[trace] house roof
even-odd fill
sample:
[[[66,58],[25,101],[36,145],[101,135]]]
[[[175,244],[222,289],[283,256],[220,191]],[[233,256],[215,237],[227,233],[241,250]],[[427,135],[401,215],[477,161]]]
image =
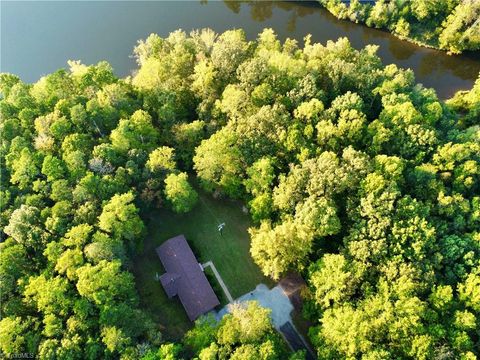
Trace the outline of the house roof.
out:
[[[160,281],[166,292],[168,297],[171,298],[176,295],[178,294],[178,288],[179,282],[178,280],[182,277],[178,274],[174,273],[169,273],[167,272],[160,276]]]
[[[219,304],[219,301],[206,277],[200,264],[199,264],[185,238],[184,235],[179,235],[166,241],[155,249],[166,271],[160,278],[160,279],[169,299],[177,294],[190,320],[193,321],[201,315],[211,310]]]

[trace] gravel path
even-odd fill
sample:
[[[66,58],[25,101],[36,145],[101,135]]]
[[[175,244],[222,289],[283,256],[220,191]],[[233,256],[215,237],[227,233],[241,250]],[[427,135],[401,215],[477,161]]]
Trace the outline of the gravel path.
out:
[[[221,277],[212,261],[209,261],[201,265],[203,269],[204,269],[209,266],[211,267],[213,272],[224,292],[227,298],[230,303],[234,301],[226,285]]]

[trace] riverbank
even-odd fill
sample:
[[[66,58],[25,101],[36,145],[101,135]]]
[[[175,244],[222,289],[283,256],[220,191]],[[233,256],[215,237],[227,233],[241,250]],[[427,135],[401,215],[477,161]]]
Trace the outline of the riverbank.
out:
[[[444,51],[449,55],[460,54],[464,51],[473,51],[480,50],[480,6],[480,2],[466,1],[450,5],[441,2],[425,7],[420,4],[408,3],[366,1],[358,0],[353,3],[348,0],[318,0],[318,4],[340,20],[346,20],[372,28],[382,29],[399,38],[423,47]]]
[[[417,82],[435,89],[440,99],[449,99],[456,91],[471,89],[480,71],[480,53],[449,57],[445,52],[418,46],[403,40],[385,31],[337,19],[317,2],[210,2],[206,3],[190,2],[187,7],[181,2],[145,2],[140,6],[134,2],[120,2],[113,6],[106,2],[42,2],[38,3],[12,2],[2,2],[2,36],[1,71],[18,74],[25,82],[35,82],[43,75],[66,65],[68,59],[82,59],[84,63],[91,64],[106,59],[113,67],[117,76],[122,77],[130,75],[137,65],[131,56],[133,47],[137,40],[155,32],[165,37],[172,31],[181,28],[186,31],[208,27],[217,32],[222,32],[231,28],[244,28],[248,40],[253,40],[265,28],[273,28],[281,41],[287,38],[296,39],[300,44],[307,34],[312,34],[312,41],[325,44],[330,40],[347,37],[354,48],[360,49],[369,44],[379,45],[378,54],[384,64],[395,64],[400,67],[413,69]],[[79,22],[77,17],[82,15],[85,21]],[[142,19],[132,23],[131,19]]]

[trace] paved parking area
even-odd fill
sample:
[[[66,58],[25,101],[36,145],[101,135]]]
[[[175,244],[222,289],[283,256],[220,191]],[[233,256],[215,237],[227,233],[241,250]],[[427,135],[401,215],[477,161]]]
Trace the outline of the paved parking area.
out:
[[[294,307],[279,285],[271,289],[269,289],[265,284],[260,284],[251,292],[246,294],[235,300],[239,302],[255,300],[263,307],[271,309],[271,316],[273,324],[277,330],[284,324],[292,320],[290,314]]]
[[[264,284],[259,284],[254,290],[241,296],[234,301],[236,303],[250,301],[257,301],[262,307],[271,309],[271,318],[274,326],[282,335],[290,346],[295,351],[305,349],[307,360],[315,359],[314,355],[298,332],[293,324],[292,319],[290,315],[294,308],[288,297],[280,286],[278,285],[271,289],[270,289]],[[230,303],[215,314],[218,321],[229,312]]]
[[[288,298],[285,294],[280,286],[270,289],[264,284],[259,284],[253,291],[249,292],[234,300],[234,302],[257,301],[263,307],[271,309],[271,316],[274,327],[279,330],[282,325],[292,320],[290,314],[293,310],[293,306]],[[216,317],[219,321],[224,315],[228,313],[230,304],[228,304],[217,313]]]

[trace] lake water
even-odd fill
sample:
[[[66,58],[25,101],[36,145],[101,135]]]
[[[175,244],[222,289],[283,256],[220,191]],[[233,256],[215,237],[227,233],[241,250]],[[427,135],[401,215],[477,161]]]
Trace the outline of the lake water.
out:
[[[29,2],[1,1],[1,71],[15,73],[28,82],[34,82],[41,76],[66,65],[67,59],[80,60],[88,65],[105,59],[110,62],[119,76],[126,76],[137,67],[131,55],[137,40],[145,38],[152,32],[166,37],[170,32],[179,28],[188,31],[198,28],[209,27],[218,32],[233,28],[244,28],[249,39],[253,39],[265,27],[272,27],[282,40],[288,37],[301,40],[310,32],[314,41],[324,43],[328,40],[346,36],[357,49],[371,43],[381,46],[378,53],[385,64],[393,63],[415,71],[417,81],[436,89],[441,98],[449,97],[457,90],[471,88],[480,71],[480,53],[457,56],[449,56],[439,51],[422,48],[394,37],[385,32],[338,20],[312,2],[293,3],[264,1],[260,2],[180,1],[145,2],[137,1]]]

